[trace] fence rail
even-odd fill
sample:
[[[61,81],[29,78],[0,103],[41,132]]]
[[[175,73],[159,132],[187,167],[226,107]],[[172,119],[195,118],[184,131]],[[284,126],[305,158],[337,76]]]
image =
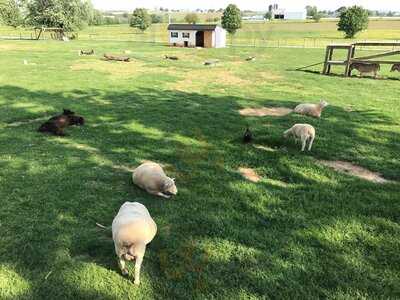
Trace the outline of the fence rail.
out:
[[[398,44],[400,40],[370,40],[366,41],[362,40],[335,39],[315,38],[298,38],[276,39],[272,39],[260,37],[250,38],[261,34],[259,32],[248,32],[249,39],[243,34],[232,39],[228,38],[227,44],[231,47],[243,47],[266,48],[309,48],[322,49],[331,44],[348,44],[360,42],[377,42]],[[147,32],[146,34],[142,34],[134,32],[108,32],[100,33],[87,31],[79,32],[79,41],[104,41],[127,42],[134,42],[149,43],[164,44],[168,43],[167,36],[164,32]],[[11,35],[0,31],[0,40],[33,40],[34,37],[31,31],[26,30],[22,30],[19,32],[13,32]],[[41,38],[41,40],[51,40],[50,34],[44,34]],[[369,50],[382,50],[379,46],[373,47],[375,48],[368,47]],[[393,50],[400,49],[399,47],[393,45]],[[364,50],[362,46],[360,50]]]

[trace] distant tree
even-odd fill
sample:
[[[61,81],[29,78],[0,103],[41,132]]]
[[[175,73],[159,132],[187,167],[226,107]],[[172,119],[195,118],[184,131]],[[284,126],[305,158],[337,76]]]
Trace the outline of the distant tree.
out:
[[[197,14],[195,13],[190,13],[185,16],[185,21],[190,24],[195,24],[199,22],[199,18]]]
[[[272,13],[273,12],[269,11],[265,14],[265,19],[270,20],[272,19]]]
[[[338,30],[345,32],[346,38],[352,38],[359,32],[368,28],[369,19],[367,10],[359,6],[354,6],[347,9],[340,14],[340,19],[338,25]]]
[[[318,13],[318,10],[316,6],[308,6],[310,5],[306,6],[307,16],[313,17],[314,15]]]
[[[66,31],[81,29],[87,24],[89,23],[91,11],[93,9],[90,3],[91,2],[78,0],[31,0],[27,2],[27,22],[32,25],[38,26],[57,27],[62,28]]]
[[[11,26],[15,28],[19,26],[23,25],[24,22],[21,10],[21,5],[24,4],[19,1],[13,0],[0,0],[0,21],[6,25]]]
[[[139,30],[144,31],[151,26],[151,18],[146,9],[142,8],[136,8],[132,15],[132,17],[130,21],[130,26],[136,28],[141,29]]]
[[[320,22],[321,18],[322,20],[323,14],[322,12],[318,12],[316,13],[312,16],[312,19],[316,22]]]
[[[228,31],[232,35],[236,33],[236,31],[242,27],[242,23],[241,12],[239,8],[235,5],[231,4],[224,10],[222,18],[222,27]]]
[[[151,22],[154,24],[162,23],[163,21],[163,16],[155,14],[151,14]]]

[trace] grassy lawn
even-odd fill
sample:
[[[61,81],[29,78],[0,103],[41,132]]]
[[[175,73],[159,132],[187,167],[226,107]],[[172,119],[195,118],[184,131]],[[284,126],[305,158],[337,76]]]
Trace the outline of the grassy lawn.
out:
[[[381,80],[321,76],[315,73],[293,71],[293,68],[322,60],[325,51],[316,49],[271,49],[249,48],[213,50],[178,49],[135,43],[81,41],[66,43],[51,41],[0,41],[0,299],[342,299],[400,299],[400,187],[399,183],[377,184],[339,173],[317,164],[315,160],[345,160],[379,173],[389,180],[400,182],[400,141],[399,74],[389,73],[388,67],[383,67]],[[111,238],[95,227],[95,222],[109,225],[124,201],[137,201],[146,205],[158,226],[158,233],[147,249],[142,269],[142,285],[138,288],[128,279],[120,275]],[[143,159],[163,163],[169,175],[177,178],[178,197],[167,201],[146,194],[131,183],[131,174],[125,169],[137,166]],[[324,98],[331,104],[319,120],[296,115],[281,117],[242,117],[237,110],[247,107],[278,106],[291,108],[303,101],[316,102]],[[36,130],[43,120],[59,112],[68,107],[87,118],[85,127],[67,129],[68,137],[61,138],[39,134]],[[315,126],[318,135],[312,152],[302,154],[293,141],[282,139],[282,132],[296,123],[308,123]],[[103,52],[119,53],[130,49],[133,62],[125,64],[100,61],[99,57]],[[248,123],[254,132],[257,145],[273,148],[268,151],[240,144],[240,137]],[[253,168],[263,179],[257,183],[246,181],[238,172],[239,167]],[[77,50],[94,48],[99,55],[95,57],[78,57]],[[202,62],[211,58],[220,59],[222,63],[214,68],[203,67]],[[181,59],[176,62],[162,60],[164,54],[178,55]],[[256,55],[257,62],[243,62],[248,55]]]

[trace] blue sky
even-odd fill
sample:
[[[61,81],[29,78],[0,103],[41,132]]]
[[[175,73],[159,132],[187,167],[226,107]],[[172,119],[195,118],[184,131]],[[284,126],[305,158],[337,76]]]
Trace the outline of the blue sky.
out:
[[[213,8],[215,9],[225,7],[230,3],[234,3],[238,5],[240,9],[265,10],[269,4],[277,3],[281,7],[291,10],[303,8],[307,5],[315,5],[322,10],[327,9],[334,10],[341,6],[357,5],[361,5],[368,9],[377,10],[387,10],[400,11],[400,0],[327,0],[275,0],[270,1],[266,0],[185,0],[92,0],[92,2],[96,8],[104,10],[132,10],[137,7],[143,7],[151,9],[155,7],[164,7],[182,9]]]

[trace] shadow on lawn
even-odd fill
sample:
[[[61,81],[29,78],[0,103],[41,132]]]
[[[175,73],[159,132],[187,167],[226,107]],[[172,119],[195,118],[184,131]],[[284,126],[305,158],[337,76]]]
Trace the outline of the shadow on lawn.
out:
[[[197,298],[251,296],[273,298],[301,297],[305,298],[334,297],[339,292],[382,296],[380,283],[372,279],[398,271],[398,254],[390,252],[395,248],[392,240],[398,230],[392,224],[396,224],[400,207],[394,202],[399,191],[398,185],[376,185],[349,177],[333,176],[326,168],[315,166],[309,156],[360,160],[360,164],[374,167],[394,179],[399,179],[399,161],[394,159],[398,150],[399,133],[369,129],[368,124],[395,125],[395,120],[375,112],[347,112],[338,107],[329,107],[321,120],[292,115],[280,118],[244,118],[237,113],[244,99],[145,89],[127,92],[77,91],[63,94],[40,91],[34,92],[16,87],[0,87],[2,96],[10,100],[4,109],[8,112],[2,124],[44,116],[36,111],[42,107],[53,107],[52,114],[69,107],[87,118],[86,127],[68,129],[69,137],[62,139],[35,133],[39,123],[26,124],[16,128],[0,127],[1,151],[10,158],[0,161],[1,175],[8,179],[0,186],[2,209],[0,213],[2,237],[0,256],[1,262],[13,265],[32,284],[31,297],[42,298],[51,297],[86,299],[119,299],[127,289],[137,297],[172,298]],[[144,285],[139,291],[127,280],[121,283],[114,256],[112,241],[94,227],[95,221],[109,225],[124,200],[141,202],[146,205],[158,224],[158,234],[148,249],[142,270]],[[177,178],[179,194],[174,200],[166,201],[149,196],[131,184],[130,175],[121,166],[135,167],[143,158],[167,164],[168,173]],[[318,129],[319,137],[314,151],[307,155],[300,154],[294,143],[282,140],[281,133],[292,125],[306,120]],[[260,144],[290,149],[268,153],[236,142],[246,124],[250,123]],[[236,171],[242,165],[256,168],[266,179],[258,184],[246,183]],[[353,224],[347,237],[337,245],[324,230],[341,233],[338,227]],[[372,147],[382,158],[354,157],[355,145]],[[365,127],[373,135],[383,137],[386,142],[372,141],[358,132]],[[264,105],[294,107],[295,101],[265,101]],[[26,109],[16,105],[15,94],[33,104]],[[394,282],[387,282],[387,297],[399,292]],[[98,278],[90,268],[94,263],[103,267]],[[371,236],[381,238],[382,245],[374,244]],[[49,271],[53,272],[47,280],[43,279]],[[388,263],[381,264],[382,256]]]

